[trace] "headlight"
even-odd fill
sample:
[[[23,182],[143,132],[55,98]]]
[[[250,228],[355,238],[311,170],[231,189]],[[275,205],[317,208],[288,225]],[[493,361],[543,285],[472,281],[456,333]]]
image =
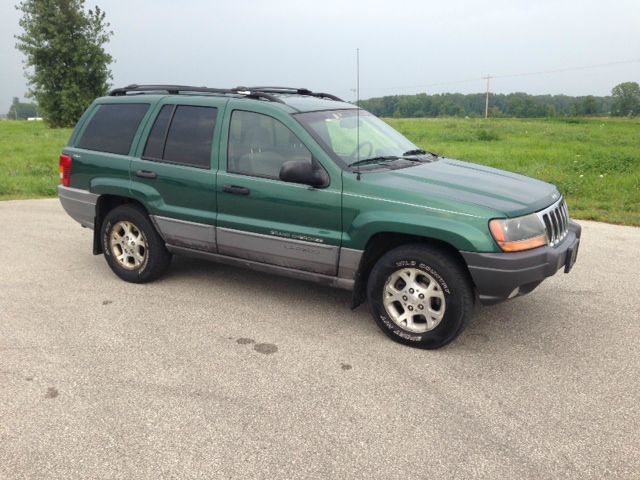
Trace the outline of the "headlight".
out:
[[[494,219],[489,222],[490,232],[502,250],[506,252],[513,252],[527,250],[546,245],[547,241],[545,226],[536,214],[531,214],[526,216],[510,219]]]

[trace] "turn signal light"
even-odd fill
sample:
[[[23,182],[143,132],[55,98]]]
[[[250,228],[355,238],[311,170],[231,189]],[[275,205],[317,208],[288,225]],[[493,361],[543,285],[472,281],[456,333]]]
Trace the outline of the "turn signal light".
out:
[[[71,182],[72,164],[72,158],[65,154],[61,154],[59,158],[59,164],[60,176],[61,184],[66,187],[69,187]]]
[[[547,239],[544,227],[536,215],[530,215],[513,219],[495,219],[490,221],[489,228],[492,235],[499,247],[505,252],[513,252],[529,250],[543,246],[547,244]]]

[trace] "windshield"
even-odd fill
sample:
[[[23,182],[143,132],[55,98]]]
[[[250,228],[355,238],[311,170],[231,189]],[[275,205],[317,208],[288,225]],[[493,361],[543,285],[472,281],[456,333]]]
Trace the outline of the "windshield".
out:
[[[360,110],[359,117],[356,108],[346,110],[338,110],[311,112],[296,115],[297,119],[311,132],[321,139],[324,144],[338,157],[348,165],[364,160],[376,157],[401,157],[416,151],[422,151],[402,135],[381,120],[368,112]]]

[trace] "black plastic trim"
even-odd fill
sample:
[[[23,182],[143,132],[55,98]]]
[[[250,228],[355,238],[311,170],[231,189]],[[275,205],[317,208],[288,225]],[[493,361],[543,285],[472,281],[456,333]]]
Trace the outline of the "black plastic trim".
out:
[[[319,92],[314,92],[306,88],[276,87],[247,87],[241,86],[229,89],[217,88],[212,88],[200,86],[174,85],[153,84],[143,85],[132,84],[124,87],[114,89],[109,92],[109,96],[122,96],[132,93],[140,94],[160,92],[166,91],[170,95],[189,94],[206,94],[229,95],[237,95],[250,98],[261,99],[284,104],[287,103],[273,95],[284,94],[290,94],[330,99],[330,100],[344,102],[340,98],[331,94]]]
[[[234,90],[240,90],[244,89],[252,91],[259,91],[264,93],[285,94],[294,94],[306,96],[311,96],[319,98],[325,98],[336,101],[345,102],[342,99],[331,94],[320,92],[314,92],[306,88],[293,88],[289,87],[267,86],[254,86],[250,87],[238,87]]]

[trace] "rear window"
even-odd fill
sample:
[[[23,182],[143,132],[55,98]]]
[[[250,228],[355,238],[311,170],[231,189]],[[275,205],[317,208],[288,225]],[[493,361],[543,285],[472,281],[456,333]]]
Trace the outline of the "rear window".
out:
[[[153,160],[202,168],[210,168],[212,139],[217,117],[217,108],[196,106],[178,105],[165,105],[158,115],[149,136],[143,154],[143,158]]]
[[[150,104],[128,104],[103,104],[98,107],[98,111],[94,114],[78,143],[78,147],[84,149],[125,155],[129,153],[132,142],[140,123],[148,110]]]

